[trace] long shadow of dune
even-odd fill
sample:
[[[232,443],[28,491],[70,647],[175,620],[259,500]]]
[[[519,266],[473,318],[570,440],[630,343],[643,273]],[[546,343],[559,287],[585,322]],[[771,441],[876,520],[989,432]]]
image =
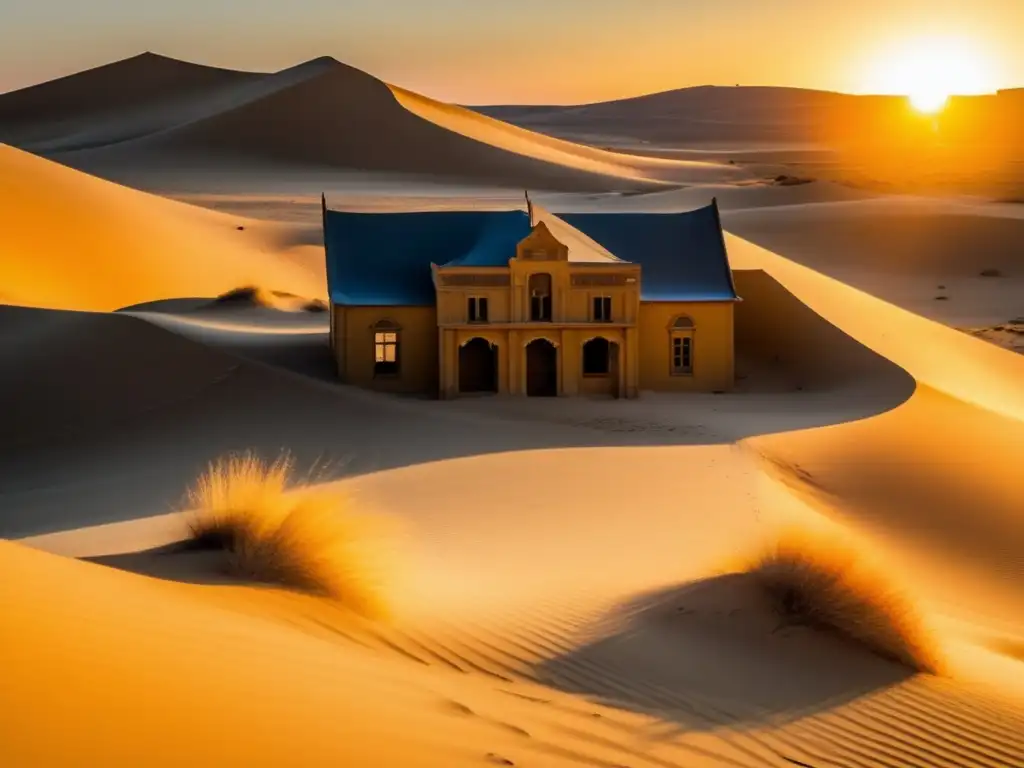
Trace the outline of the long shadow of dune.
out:
[[[752,281],[738,274],[741,291],[765,293],[763,312],[771,314],[779,339],[771,344],[758,329],[760,314],[743,308],[737,315],[737,352],[782,369],[803,381],[804,391],[757,391],[756,372],[739,384],[744,391],[726,395],[697,394],[672,400],[608,401],[594,419],[595,404],[566,398],[550,404],[527,401],[424,402],[360,391],[337,383],[323,334],[221,334],[198,341],[136,317],[9,307],[0,307],[0,345],[7,371],[0,393],[9,405],[0,453],[0,492],[6,501],[0,519],[0,535],[20,536],[148,516],[168,511],[206,463],[226,452],[252,450],[269,457],[291,451],[300,474],[318,470],[320,480],[485,454],[544,449],[729,444],[752,435],[812,427],[867,417],[898,406],[913,392],[913,381],[896,367],[858,345],[762,276]],[[812,359],[841,373],[826,379],[809,377]]]
[[[778,724],[813,715],[898,684],[914,675],[911,670],[881,658],[841,638],[811,628],[782,625],[748,575],[730,574],[645,594],[613,610],[586,633],[595,638],[567,653],[546,661],[532,672],[540,682],[566,691],[591,697],[611,706],[655,716],[686,730],[701,730],[740,725]]]

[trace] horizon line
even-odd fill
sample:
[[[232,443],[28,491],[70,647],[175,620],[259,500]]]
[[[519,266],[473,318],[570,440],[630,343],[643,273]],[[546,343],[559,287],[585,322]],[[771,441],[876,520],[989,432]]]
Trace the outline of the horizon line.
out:
[[[736,83],[731,85],[725,84],[703,83],[640,93],[597,101],[552,103],[527,102],[491,102],[481,103],[453,102],[434,98],[421,91],[415,92],[442,103],[469,108],[523,107],[554,108],[585,107],[639,99],[697,89],[742,89],[787,90],[861,98],[893,98],[910,99],[910,94],[894,92],[855,92],[791,85],[746,84]],[[399,84],[384,80],[368,71],[347,63],[329,54],[316,56],[276,70],[261,70],[241,69],[208,64],[193,60],[171,56],[147,49],[135,54],[97,64],[46,80],[39,81],[0,92],[0,97],[48,84],[96,70],[117,65],[148,56],[196,67],[248,75],[271,76],[316,62],[329,61],[361,72],[388,85],[405,88]],[[1024,84],[986,91],[950,93],[948,99],[994,97],[1019,91],[1024,93]]]

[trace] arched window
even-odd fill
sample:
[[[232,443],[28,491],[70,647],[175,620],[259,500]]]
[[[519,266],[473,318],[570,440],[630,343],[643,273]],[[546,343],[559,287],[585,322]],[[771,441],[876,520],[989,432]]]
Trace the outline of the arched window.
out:
[[[694,346],[695,324],[691,317],[683,315],[674,319],[669,329],[670,354],[670,371],[672,375],[688,376],[693,375],[694,367]]]
[[[401,329],[398,324],[390,320],[381,320],[373,326],[374,342],[374,376],[394,376],[399,374],[399,338]]]
[[[676,318],[672,324],[672,328],[682,330],[687,329],[691,330],[695,328],[695,324],[689,316],[683,315]]]
[[[551,322],[552,318],[552,284],[551,275],[546,273],[535,273],[530,276],[528,285],[530,298],[530,321],[541,321]]]
[[[602,337],[596,337],[586,342],[582,348],[583,376],[602,376],[610,373],[610,350],[611,346],[608,340]]]

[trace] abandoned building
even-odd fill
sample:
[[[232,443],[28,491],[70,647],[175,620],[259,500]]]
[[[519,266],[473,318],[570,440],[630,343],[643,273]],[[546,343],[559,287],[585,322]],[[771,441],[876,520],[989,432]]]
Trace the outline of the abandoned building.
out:
[[[323,221],[330,306],[330,341],[340,378],[347,383],[383,391],[428,394],[444,398],[480,393],[538,396],[600,395],[633,398],[643,391],[720,391],[732,388],[734,377],[734,309],[737,298],[716,202],[697,210],[678,213],[591,213],[553,214],[534,204],[513,210],[370,212],[328,210],[324,200]]]

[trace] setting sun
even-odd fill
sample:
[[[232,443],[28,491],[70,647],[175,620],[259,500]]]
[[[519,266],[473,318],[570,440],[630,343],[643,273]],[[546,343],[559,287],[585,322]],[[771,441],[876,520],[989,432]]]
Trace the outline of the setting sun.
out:
[[[946,104],[950,94],[939,88],[921,88],[923,89],[909,92],[908,97],[911,104],[916,110],[925,113],[935,113],[941,111]]]
[[[952,94],[975,94],[993,90],[992,77],[984,55],[969,42],[958,38],[931,37],[905,42],[892,48],[878,57],[868,87],[872,92],[903,94],[907,96],[912,106],[922,113],[940,112]]]

